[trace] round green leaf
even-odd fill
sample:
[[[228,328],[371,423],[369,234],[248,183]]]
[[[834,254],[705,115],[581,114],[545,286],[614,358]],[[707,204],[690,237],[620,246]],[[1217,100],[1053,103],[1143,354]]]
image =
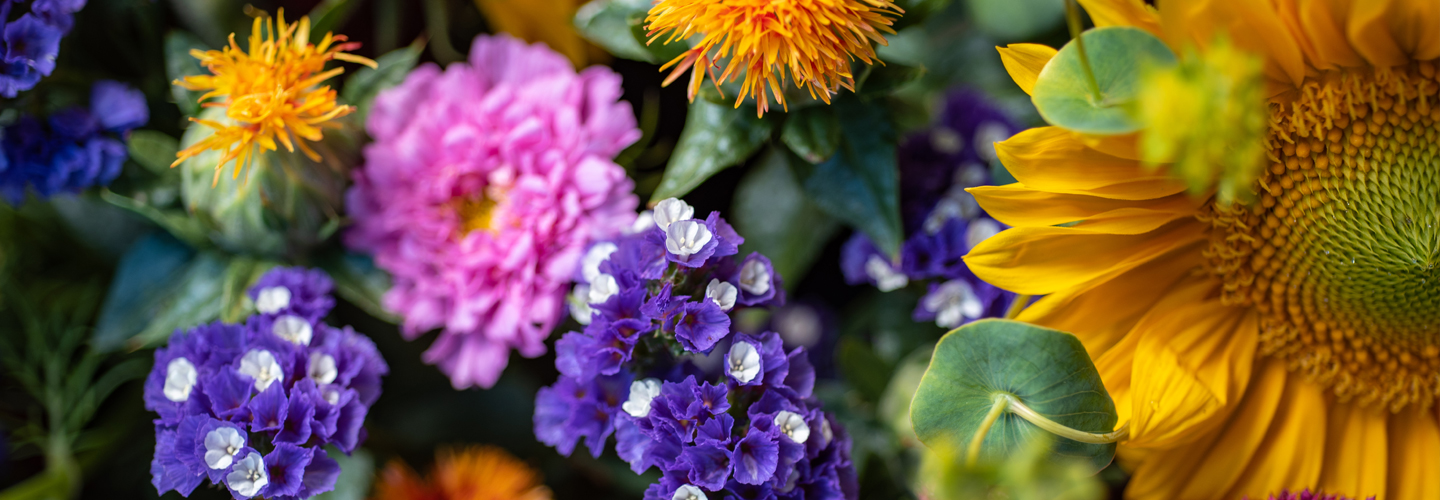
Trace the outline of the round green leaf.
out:
[[[917,437],[929,446],[946,445],[963,450],[991,408],[996,394],[1010,394],[1039,414],[1073,429],[1095,433],[1112,432],[1119,417],[1098,373],[1078,339],[1066,333],[1010,320],[987,319],[968,324],[943,336],[911,403],[911,417]],[[1002,460],[1021,450],[1037,433],[1048,433],[1007,410],[988,431],[981,452],[981,460]],[[1082,460],[1098,471],[1112,462],[1116,444],[1088,444],[1056,437],[1054,454]]]
[[[1129,107],[1136,99],[1139,91],[1142,70],[1148,66],[1170,66],[1176,63],[1175,55],[1164,43],[1146,31],[1131,27],[1114,26],[1089,30],[1081,35],[1100,93],[1100,97],[1095,96],[1089,84],[1076,40],[1069,42],[1047,63],[1038,76],[1033,89],[1033,102],[1044,119],[1053,125],[1079,132],[1094,134],[1124,134],[1140,130],[1140,124],[1131,117]]]

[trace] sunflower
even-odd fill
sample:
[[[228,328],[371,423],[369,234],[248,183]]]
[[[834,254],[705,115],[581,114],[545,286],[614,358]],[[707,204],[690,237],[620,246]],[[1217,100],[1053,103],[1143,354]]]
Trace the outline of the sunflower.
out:
[[[1005,289],[1045,297],[1022,312],[1018,319],[1075,333],[1094,360],[1132,437],[1119,446],[1120,463],[1133,472],[1126,499],[1263,498],[1275,491],[1313,488],[1357,498],[1440,499],[1440,429],[1433,404],[1440,390],[1440,165],[1436,152],[1440,115],[1435,59],[1440,56],[1440,5],[1432,0],[1198,1],[1080,0],[1097,25],[1138,27],[1157,36],[1178,53],[1210,51],[1223,40],[1261,60],[1264,159],[1249,186],[1252,201],[1216,195],[1214,187],[1196,196],[1174,168],[1149,168],[1141,147],[1146,131],[1126,136],[1089,136],[1056,127],[1033,128],[997,145],[997,153],[1019,182],[971,190],[984,209],[1011,228],[983,242],[965,259],[975,274]],[[1028,93],[1055,50],[1034,44],[999,49],[1012,78]]]

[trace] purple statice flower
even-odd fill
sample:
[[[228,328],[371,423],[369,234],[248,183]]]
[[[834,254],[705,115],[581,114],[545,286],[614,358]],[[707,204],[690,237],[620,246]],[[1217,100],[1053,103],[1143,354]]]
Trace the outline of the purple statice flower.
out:
[[[59,193],[77,193],[92,186],[107,185],[117,177],[129,153],[122,140],[130,130],[148,121],[148,110],[142,94],[127,85],[111,81],[100,81],[92,88],[91,108],[70,108],[54,113],[45,121],[33,116],[22,116],[13,124],[0,131],[0,194],[10,205],[18,205],[24,201],[27,191],[45,199]]]
[[[1293,493],[1288,490],[1283,490],[1279,493],[1269,495],[1269,500],[1351,500],[1351,498],[1343,495],[1329,494],[1325,494],[1317,492],[1311,492],[1308,488],[1302,491]],[[1375,500],[1373,496],[1368,500]]]
[[[0,55],[5,63],[0,65],[0,94],[7,98],[15,98],[19,92],[33,88],[40,80],[54,71],[60,47],[60,41],[70,30],[73,25],[73,15],[85,6],[85,0],[36,0],[30,4],[29,11],[10,21],[12,11],[22,6],[23,2],[12,0],[5,0],[0,5],[0,43]]]
[[[647,489],[645,499],[710,498],[854,499],[857,495],[848,439],[813,397],[815,371],[803,346],[787,351],[779,334],[767,331],[753,335],[734,331],[730,314],[746,307],[781,307],[785,301],[782,283],[769,260],[759,253],[739,258],[740,235],[715,212],[700,220],[685,202],[673,198],[659,203],[652,214],[642,214],[630,231],[616,239],[594,244],[582,259],[570,305],[572,313],[585,329],[565,334],[556,344],[558,381],[537,394],[534,422],[536,437],[568,456],[582,438],[594,456],[602,453],[610,435],[615,435],[615,451],[638,475],[653,467],[660,471],[660,480]],[[718,348],[724,360],[722,373],[707,375],[689,362]]]
[[[260,297],[263,287],[294,286],[294,300],[270,314],[253,315],[243,325],[214,322],[174,333],[168,345],[156,350],[154,367],[145,382],[145,406],[160,416],[155,420],[157,444],[152,466],[152,482],[160,494],[173,489],[185,497],[204,480],[226,487],[236,498],[260,497],[278,499],[307,498],[332,489],[340,468],[322,449],[329,444],[348,454],[364,439],[363,423],[368,410],[379,396],[381,378],[389,370],[372,341],[348,328],[335,328],[297,314],[281,314],[281,310],[322,317],[334,301],[326,295],[333,285],[322,273],[299,269],[277,268],[264,275],[250,291],[250,297]]]
[[[966,189],[991,184],[989,164],[997,160],[993,143],[1007,138],[1020,129],[1013,121],[976,91],[960,90],[949,93],[936,125],[905,140],[899,151],[902,216],[907,237],[898,256],[885,255],[865,235],[857,233],[842,247],[842,272],[848,284],[870,284],[886,292],[908,286],[911,281],[931,280],[928,292],[913,314],[917,321],[934,321],[941,327],[952,328],[973,320],[1002,314],[1015,295],[987,284],[970,273],[962,258],[975,246],[1006,227],[986,215]]]
[[[313,269],[293,268],[277,268],[263,275],[252,287],[248,295],[254,304],[258,314],[276,318],[288,315],[297,316],[311,323],[318,322],[333,308],[335,301],[331,294],[333,290],[333,283],[323,271]]]

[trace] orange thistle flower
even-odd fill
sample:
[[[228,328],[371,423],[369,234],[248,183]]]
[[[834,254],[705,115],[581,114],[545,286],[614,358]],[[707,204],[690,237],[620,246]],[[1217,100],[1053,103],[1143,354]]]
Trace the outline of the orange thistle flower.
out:
[[[196,118],[190,120],[216,130],[212,135],[179,152],[173,167],[208,150],[222,151],[223,155],[216,167],[215,182],[226,163],[236,160],[235,178],[251,160],[257,147],[263,152],[277,150],[277,141],[292,153],[297,146],[309,158],[319,162],[320,156],[305,143],[323,140],[322,128],[339,128],[332,120],[353,113],[355,107],[337,104],[335,91],[320,83],[344,72],[343,68],[324,69],[327,62],[335,59],[377,67],[370,59],[346,53],[359,47],[357,42],[346,43],[346,36],[327,33],[319,44],[310,44],[310,22],[306,16],[297,23],[286,24],[281,8],[276,19],[255,17],[247,51],[241,49],[232,33],[224,50],[190,51],[213,74],[189,76],[173,83],[192,91],[208,90],[198,101],[204,102],[215,96],[220,98],[203,106],[225,108],[228,123]]]
[[[551,500],[551,491],[541,483],[539,474],[523,462],[502,449],[494,446],[474,446],[462,450],[439,452],[435,467],[428,478],[423,480],[402,461],[392,460],[381,474],[376,484],[374,499],[379,500]]]
[[[646,19],[649,43],[668,33],[665,44],[700,34],[704,36],[697,45],[661,68],[675,67],[664,83],[668,85],[688,69],[693,69],[688,91],[692,101],[707,73],[716,85],[739,78],[744,79],[734,107],[753,95],[757,100],[757,114],[763,116],[769,105],[766,86],[777,103],[786,107],[782,87],[788,79],[826,103],[840,87],[854,91],[854,80],[849,65],[857,58],[869,65],[879,61],[870,42],[888,44],[882,33],[894,34],[893,19],[905,12],[889,0],[660,0],[652,7]],[[715,77],[713,62],[729,57],[729,62],[719,77]]]

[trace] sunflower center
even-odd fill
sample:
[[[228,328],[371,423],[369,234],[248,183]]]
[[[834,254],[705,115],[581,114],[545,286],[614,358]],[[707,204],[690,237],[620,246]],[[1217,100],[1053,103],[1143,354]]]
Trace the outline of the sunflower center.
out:
[[[1290,366],[1333,388],[1339,398],[1382,403],[1396,411],[1413,402],[1428,407],[1440,391],[1440,227],[1440,158],[1435,154],[1440,118],[1435,67],[1426,62],[1388,69],[1336,72],[1306,82],[1295,94],[1271,99],[1266,145],[1271,163],[1255,186],[1258,201],[1247,205],[1212,203],[1201,217],[1212,224],[1207,270],[1224,281],[1224,298],[1228,303],[1250,305],[1261,313],[1261,352],[1285,359]]]

